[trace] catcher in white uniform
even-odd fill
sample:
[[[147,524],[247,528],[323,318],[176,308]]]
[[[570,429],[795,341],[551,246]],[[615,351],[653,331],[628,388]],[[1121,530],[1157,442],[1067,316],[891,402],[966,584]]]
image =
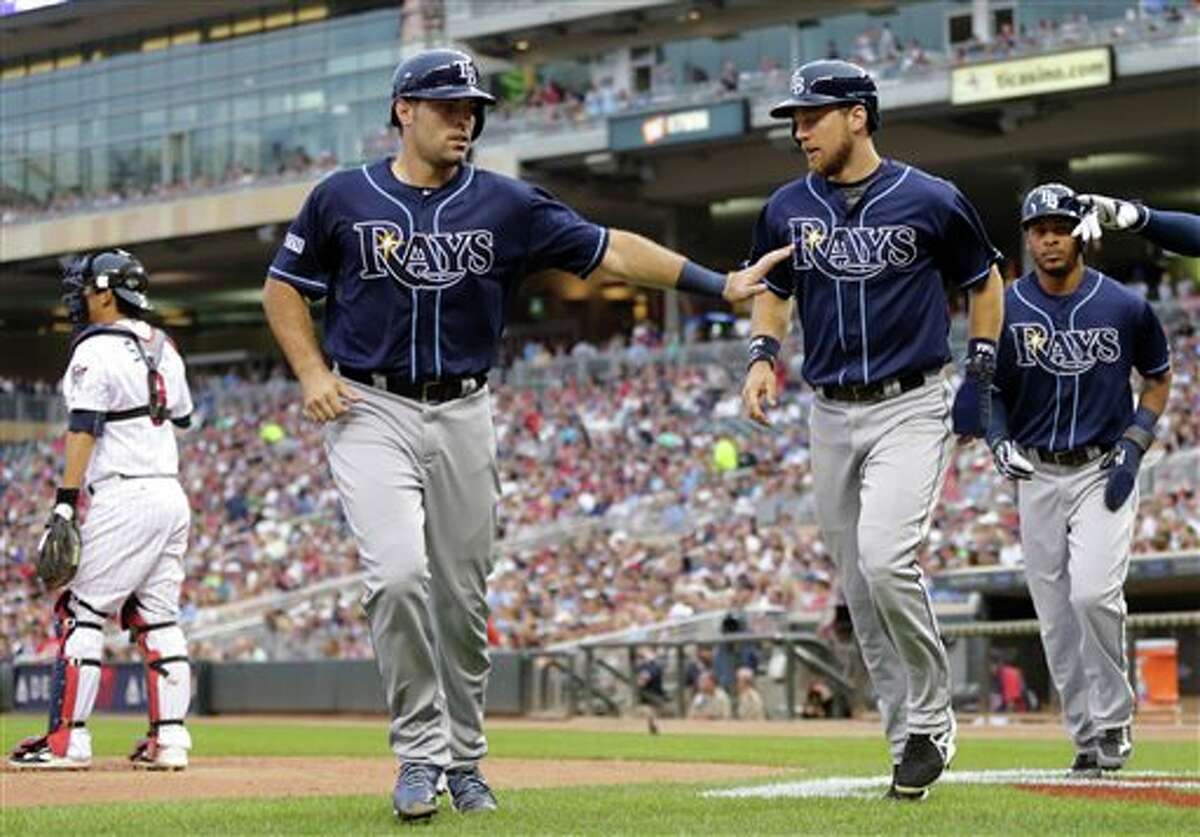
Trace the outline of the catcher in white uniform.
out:
[[[9,766],[26,769],[85,769],[91,765],[91,737],[86,725],[99,689],[104,620],[116,617],[137,643],[145,662],[150,731],[130,756],[135,768],[177,770],[186,767],[192,739],[184,725],[191,689],[186,640],[176,621],[190,517],[188,503],[178,479],[178,456],[174,426],[187,427],[193,408],[182,359],[166,335],[142,319],[152,307],[144,294],[149,282],[143,266],[129,253],[113,249],[83,257],[70,266],[63,281],[65,303],[76,329],[62,386],[69,413],[64,473],[38,554],[38,573],[50,588],[67,583],[55,606],[56,628],[61,642],[53,673],[47,735],[24,740],[9,756]],[[76,529],[76,502],[84,485],[92,499],[82,530]]]

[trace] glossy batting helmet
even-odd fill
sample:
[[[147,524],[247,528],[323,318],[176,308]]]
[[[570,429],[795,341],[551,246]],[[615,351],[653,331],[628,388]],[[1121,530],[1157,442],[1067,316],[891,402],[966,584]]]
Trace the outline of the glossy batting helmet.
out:
[[[83,296],[85,287],[90,286],[98,290],[110,290],[131,306],[145,312],[153,311],[153,307],[146,295],[149,283],[149,277],[143,265],[128,251],[113,249],[85,255],[75,260],[66,270],[62,283],[63,301],[67,308],[69,319],[78,326],[88,322],[87,306]]]
[[[789,97],[772,108],[770,115],[774,118],[789,119],[796,108],[827,106],[831,104],[864,105],[868,115],[868,131],[873,133],[880,125],[877,89],[874,81],[864,68],[852,63],[838,60],[819,60],[807,63],[794,71],[791,78]]]
[[[389,124],[400,128],[395,112],[395,101],[402,98],[413,99],[470,99],[476,103],[476,120],[472,138],[477,138],[482,131],[485,117],[484,106],[495,104],[495,98],[480,88],[478,69],[470,56],[462,51],[448,49],[429,49],[405,60],[397,66],[392,79],[392,102],[389,115]]]
[[[1022,206],[1021,223],[1024,228],[1033,220],[1044,217],[1064,217],[1078,222],[1082,220],[1087,209],[1076,200],[1075,193],[1070,187],[1060,183],[1046,183],[1033,188],[1025,197]]]

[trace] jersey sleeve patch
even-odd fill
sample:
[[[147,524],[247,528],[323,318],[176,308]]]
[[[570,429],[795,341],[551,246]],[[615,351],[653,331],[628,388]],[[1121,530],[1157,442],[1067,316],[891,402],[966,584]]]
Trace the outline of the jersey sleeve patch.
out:
[[[285,237],[283,246],[287,249],[299,255],[303,254],[305,246],[305,239],[293,233],[288,232]]]
[[[306,297],[316,299],[324,297],[329,291],[329,276],[324,261],[330,254],[322,252],[323,232],[328,221],[326,208],[327,202],[322,200],[323,186],[328,181],[322,181],[311,192],[287,231],[281,244],[278,248],[268,271],[269,275],[290,284]]]

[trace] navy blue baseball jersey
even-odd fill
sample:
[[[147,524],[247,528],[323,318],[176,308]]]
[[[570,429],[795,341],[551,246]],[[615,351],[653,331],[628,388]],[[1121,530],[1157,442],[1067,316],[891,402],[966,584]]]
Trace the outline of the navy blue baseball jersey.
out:
[[[755,228],[751,261],[774,249],[794,242],[793,259],[774,268],[765,282],[781,299],[796,295],[804,345],[803,377],[813,386],[870,383],[907,373],[934,369],[948,362],[950,317],[944,284],[964,290],[985,279],[1000,254],[991,244],[976,211],[952,183],[897,161],[884,160],[866,185],[866,189],[849,210],[838,186],[813,173],[777,189],[762,211]]]
[[[525,275],[552,267],[585,277],[602,261],[608,241],[608,229],[590,223],[540,188],[465,164],[442,188],[425,189],[404,184],[392,174],[390,157],[357,168],[334,172],[315,186],[288,232],[269,269],[269,276],[287,282],[311,299],[325,298],[324,341],[327,354],[340,366],[406,376],[416,382],[486,373],[496,361],[507,301]]]
[[[1170,370],[1169,349],[1163,328],[1148,301],[1101,273],[1088,267],[1077,289],[1067,296],[1054,296],[1043,291],[1034,272],[1019,279],[1006,291],[1004,324],[1000,340],[995,385],[1006,409],[1009,437],[1024,446],[1055,451],[1114,443],[1130,424],[1134,410],[1129,371],[1136,368],[1142,376],[1158,376]]]

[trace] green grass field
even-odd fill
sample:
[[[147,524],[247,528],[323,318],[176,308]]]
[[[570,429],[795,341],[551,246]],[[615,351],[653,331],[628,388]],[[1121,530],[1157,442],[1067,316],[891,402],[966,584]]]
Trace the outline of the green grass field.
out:
[[[1121,800],[1050,797],[1005,785],[942,785],[922,804],[895,804],[876,799],[717,799],[701,797],[703,789],[835,776],[879,776],[886,768],[881,741],[854,737],[735,736],[669,734],[653,737],[640,733],[500,728],[489,733],[493,757],[549,760],[590,759],[755,764],[787,769],[780,776],[715,784],[639,784],[635,773],[627,786],[501,791],[501,812],[468,819],[447,809],[421,828],[492,834],[566,833],[577,834],[757,834],[761,833],[852,834],[913,833],[962,834],[1104,834],[1195,833],[1200,809]],[[388,786],[352,796],[46,807],[4,807],[1,832],[7,834],[261,834],[382,834],[405,828],[391,817]],[[272,720],[238,724],[198,719],[191,723],[197,754],[211,756],[385,756],[383,724],[321,726]],[[971,737],[968,731],[961,739],[955,771],[1017,768],[1062,768],[1071,758],[1067,742]],[[1194,774],[1200,769],[1200,747],[1193,729],[1181,728],[1177,741],[1139,741],[1132,769]],[[142,720],[98,719],[92,726],[97,757],[121,755],[145,726]],[[0,715],[0,740],[7,750],[22,736],[40,731],[42,718]]]

